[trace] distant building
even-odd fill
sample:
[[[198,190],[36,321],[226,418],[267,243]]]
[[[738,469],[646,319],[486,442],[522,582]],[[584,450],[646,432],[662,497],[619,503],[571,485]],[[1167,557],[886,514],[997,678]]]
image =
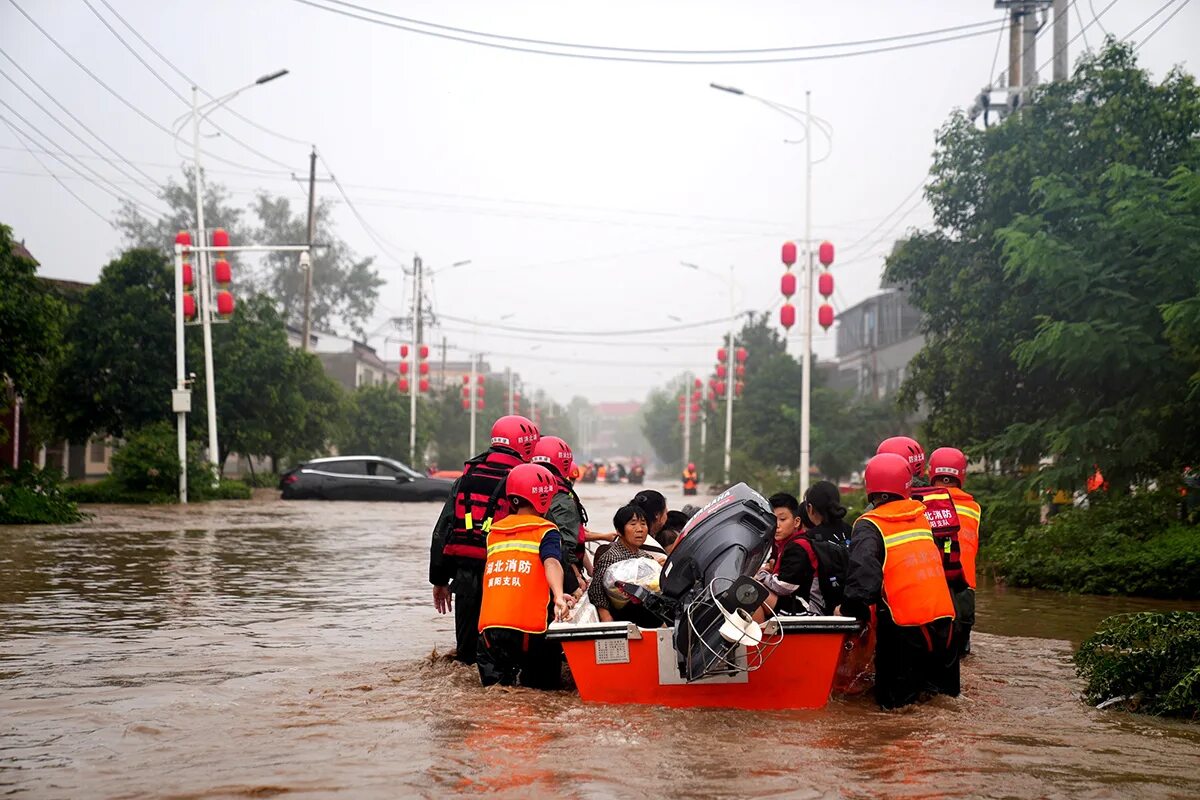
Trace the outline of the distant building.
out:
[[[854,392],[856,397],[881,399],[896,392],[904,380],[909,362],[923,348],[924,338],[920,331],[921,313],[908,302],[906,293],[892,288],[840,312],[836,335],[837,369],[830,373],[832,388]]]

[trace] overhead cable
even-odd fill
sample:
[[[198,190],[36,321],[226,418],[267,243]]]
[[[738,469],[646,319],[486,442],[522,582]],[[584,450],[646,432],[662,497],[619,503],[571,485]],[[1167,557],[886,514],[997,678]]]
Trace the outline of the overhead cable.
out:
[[[327,12],[382,26],[427,36],[479,46],[508,51],[598,61],[687,65],[719,65],[789,63],[840,59],[896,51],[966,39],[994,33],[997,29],[991,27],[981,30],[902,44],[843,52],[801,56],[787,56],[746,59],[680,59],[622,55],[604,55],[588,52],[555,51],[531,47],[516,46],[493,41],[487,41],[418,28],[379,18],[364,16],[341,8],[331,7],[309,0],[292,0],[298,3]],[[381,16],[381,12],[371,12]]]
[[[1181,4],[1153,30],[1135,47],[1135,53],[1141,49],[1147,42],[1173,19],[1187,4],[1191,0],[1184,0]]]
[[[732,319],[736,319],[750,312],[743,311],[731,317],[727,316],[691,323],[684,323],[677,325],[643,329],[588,331],[572,330],[554,330],[506,325],[493,321],[488,321],[488,328],[525,333],[540,333],[546,336],[623,336],[653,334],[705,327],[720,323],[727,323]],[[477,320],[441,314],[440,318],[448,321],[469,324],[476,324]]]
[[[62,188],[93,214],[113,228],[113,223],[67,185],[45,165],[37,154],[30,150],[29,154],[45,169],[47,173],[57,181]],[[25,142],[27,136],[14,127],[5,116],[0,115],[0,122],[3,122],[20,142]],[[69,168],[69,164],[63,164]]]

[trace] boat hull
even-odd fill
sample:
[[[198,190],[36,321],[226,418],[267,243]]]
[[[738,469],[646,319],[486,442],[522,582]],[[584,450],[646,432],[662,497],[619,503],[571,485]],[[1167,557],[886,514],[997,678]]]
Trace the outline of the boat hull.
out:
[[[827,702],[847,636],[859,630],[853,619],[839,617],[780,618],[783,631],[782,639],[755,669],[688,682],[680,678],[672,643],[672,629],[640,629],[628,623],[600,623],[582,626],[552,625],[549,637],[561,642],[581,697],[585,702],[655,705],[673,707],[709,707],[751,709],[795,709],[823,707]],[[760,654],[753,647],[738,649],[741,663],[758,663]]]

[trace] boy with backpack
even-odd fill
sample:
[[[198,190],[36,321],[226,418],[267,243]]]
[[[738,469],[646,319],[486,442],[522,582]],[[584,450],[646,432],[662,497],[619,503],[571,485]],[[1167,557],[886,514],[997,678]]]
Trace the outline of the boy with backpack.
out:
[[[770,592],[766,604],[780,614],[828,614],[841,602],[848,561],[848,551],[842,529],[845,512],[839,505],[836,486],[818,484],[809,490],[804,508],[794,496],[787,493],[774,494],[769,500],[777,520],[773,556],[758,578]]]

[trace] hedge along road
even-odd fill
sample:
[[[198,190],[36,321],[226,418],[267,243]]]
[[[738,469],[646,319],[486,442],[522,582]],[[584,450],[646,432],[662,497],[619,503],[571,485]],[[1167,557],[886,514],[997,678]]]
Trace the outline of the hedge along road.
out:
[[[386,797],[486,791],[514,797],[683,796],[1200,796],[1200,726],[1093,710],[1081,704],[1070,660],[1073,647],[1107,614],[1178,604],[984,589],[975,655],[964,664],[964,696],[892,713],[879,712],[866,698],[841,699],[815,711],[762,713],[585,705],[572,693],[480,689],[474,670],[429,657],[453,645],[452,621],[433,612],[426,573],[429,528],[439,509],[434,506],[269,501],[173,507],[93,507],[94,519],[76,526],[0,528],[0,792],[42,797],[180,796],[210,798],[272,795]],[[581,486],[595,529],[604,529],[631,486]],[[663,486],[673,506],[683,503],[677,485]]]

